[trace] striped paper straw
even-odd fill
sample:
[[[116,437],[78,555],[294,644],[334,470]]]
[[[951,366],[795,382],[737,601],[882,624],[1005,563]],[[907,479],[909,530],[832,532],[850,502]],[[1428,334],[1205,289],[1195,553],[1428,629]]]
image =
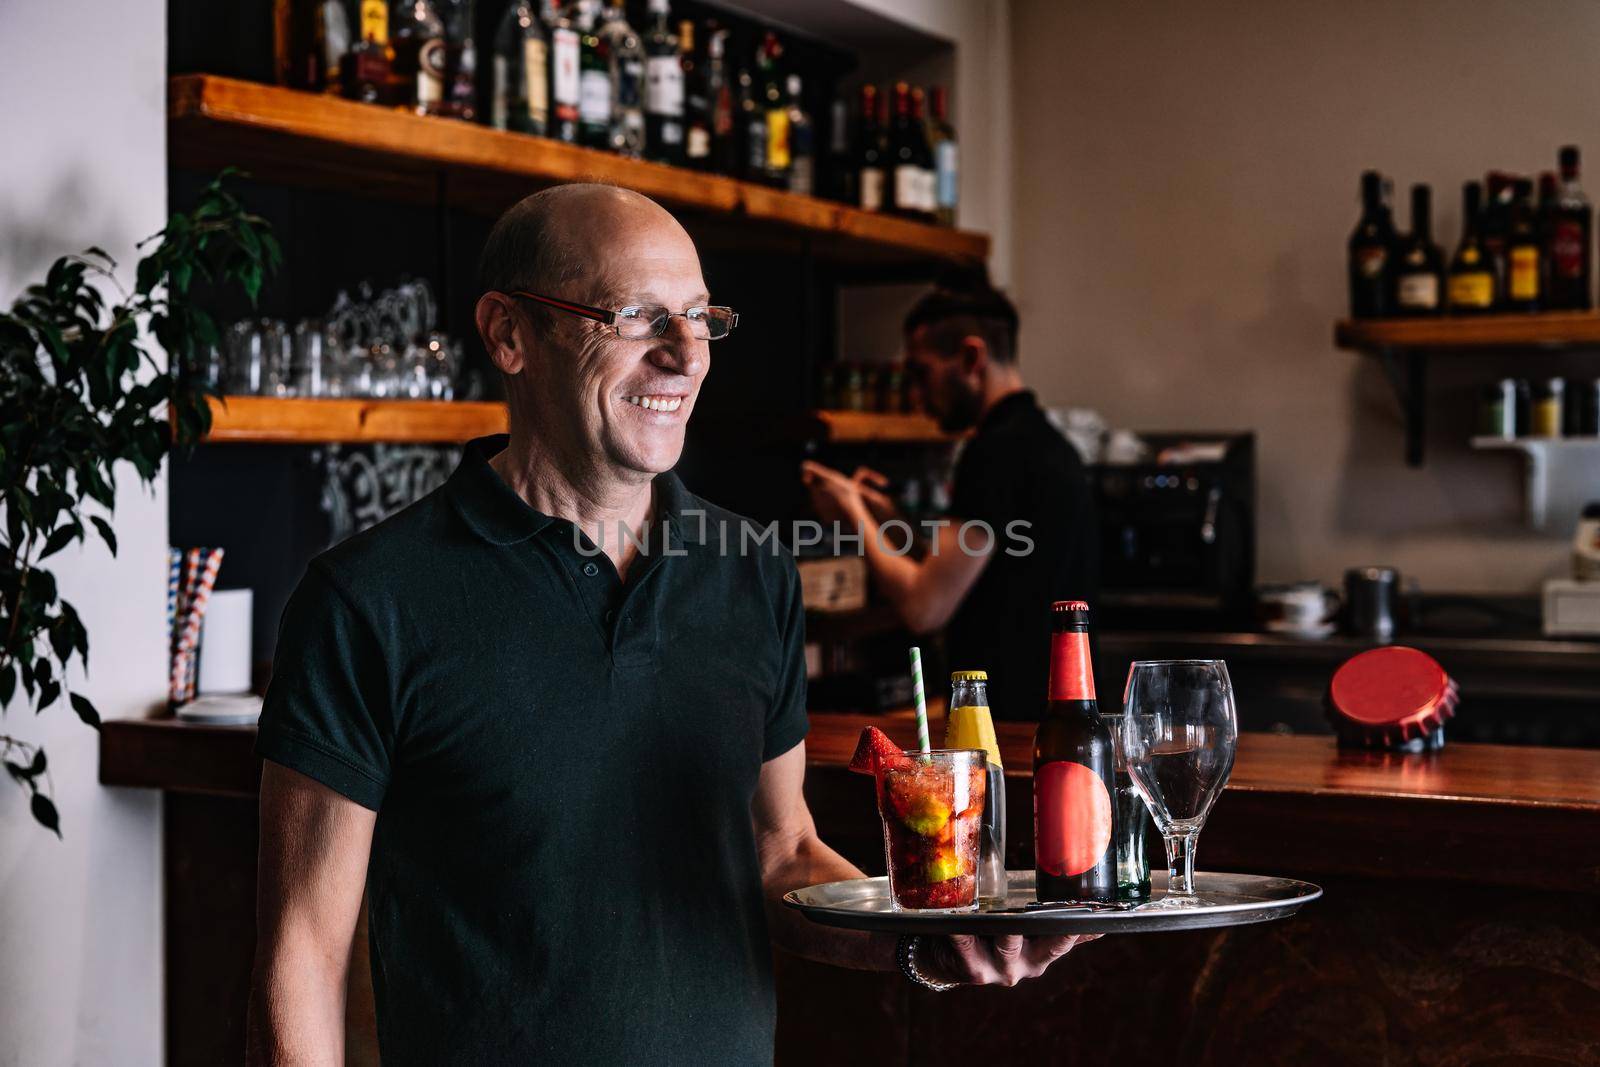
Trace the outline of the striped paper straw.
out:
[[[179,640],[178,659],[174,667],[174,680],[180,691],[179,704],[194,699],[196,689],[195,652],[207,603],[218,574],[224,553],[222,548],[214,548],[207,552],[204,565],[189,603],[182,633]]]
[[[911,646],[910,651],[910,661],[912,676],[918,740],[921,751],[927,754],[931,749],[923,674],[919,646]]]
[[[167,588],[167,623],[169,643],[169,655],[175,646],[177,634],[178,600],[179,582],[183,555],[180,549],[169,546],[168,556],[169,560],[169,568]]]
[[[181,550],[184,560],[183,579],[177,591],[175,607],[176,619],[171,638],[170,672],[169,679],[169,702],[175,707],[184,703],[187,690],[188,659],[182,648],[182,637],[198,577],[202,552],[201,548],[191,548],[185,551]]]

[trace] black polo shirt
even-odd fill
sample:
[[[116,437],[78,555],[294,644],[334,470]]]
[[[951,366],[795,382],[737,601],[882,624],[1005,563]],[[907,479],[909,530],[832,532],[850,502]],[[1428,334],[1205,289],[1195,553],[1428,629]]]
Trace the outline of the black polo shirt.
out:
[[[606,555],[584,555],[572,524],[533,511],[487,464],[506,443],[504,436],[472,442],[450,482],[409,509],[315,558],[285,611],[258,743],[260,756],[305,774],[378,813],[367,882],[371,959],[384,1064],[754,1063],[772,1059],[774,1009],[770,952],[750,809],[762,763],[791,749],[806,735],[803,611],[795,567],[770,541],[740,556],[736,532],[722,551],[718,524],[742,521],[690,495],[672,473],[655,479],[655,536],[623,584]]]
[[[997,719],[1037,720],[1047,702],[1051,602],[1060,599],[1085,599],[1093,603],[1098,589],[1098,531],[1090,486],[1079,454],[1049,420],[1031,391],[1025,389],[1002,399],[986,413],[956,464],[950,510],[953,521],[980,520],[994,529],[997,547],[970,593],[959,606],[946,631],[951,670],[987,670],[992,712]],[[1007,535],[1007,526],[1016,520],[1028,523],[1021,534],[1033,542],[1031,551],[1019,555],[1028,545]],[[976,549],[982,540],[973,532],[968,541]]]

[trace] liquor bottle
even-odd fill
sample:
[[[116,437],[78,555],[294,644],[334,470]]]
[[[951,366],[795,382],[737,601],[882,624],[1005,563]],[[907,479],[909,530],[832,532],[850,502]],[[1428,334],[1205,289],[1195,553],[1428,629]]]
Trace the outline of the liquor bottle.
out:
[[[1053,607],[1048,706],[1034,736],[1034,813],[1037,898],[1041,901],[1081,900],[1114,901],[1118,894],[1114,834],[1115,757],[1111,732],[1100,714],[1096,700],[1088,638],[1088,605],[1082,601],[1056,601]]]
[[[549,135],[559,140],[571,143],[577,142],[581,93],[581,47],[580,36],[558,0],[545,0],[545,20],[549,35],[550,111]]]
[[[951,674],[951,688],[944,746],[949,749],[983,749],[987,754],[986,796],[980,834],[980,854],[977,891],[980,903],[1004,905],[1008,890],[1005,865],[1006,845],[1005,782],[1001,757],[990,711],[986,671],[958,671]]]
[[[548,127],[548,45],[543,24],[530,0],[517,0],[507,8],[495,34],[492,68],[493,73],[489,122],[495,128],[544,136]]]
[[[578,127],[579,143],[589,147],[610,148],[612,117],[612,85],[609,55],[597,32],[599,0],[577,0],[575,26],[579,35],[579,112]]]
[[[1478,182],[1470,181],[1463,184],[1462,236],[1450,263],[1448,283],[1448,308],[1454,314],[1472,314],[1492,311],[1495,305],[1497,280],[1492,260],[1482,240],[1482,187]]]
[[[741,68],[737,77],[736,118],[740,148],[738,174],[747,180],[759,181],[764,179],[766,167],[767,137],[766,113],[758,96],[754,77],[749,69]]]
[[[452,0],[446,21],[447,41],[447,60],[449,79],[441,113],[465,121],[475,121],[477,114],[477,59],[475,37],[476,15],[475,0]]]
[[[644,152],[645,138],[644,100],[646,56],[641,38],[628,22],[622,0],[607,0],[598,34],[609,55],[612,109],[610,128],[610,148],[629,158],[641,158]]]
[[[343,57],[340,68],[343,95],[351,99],[374,103],[389,103],[393,61],[393,54],[389,44],[389,12],[386,0],[361,0],[359,11],[360,38]]]
[[[680,51],[683,58],[685,97],[685,158],[688,166],[701,170],[710,168],[713,140],[713,88],[710,82],[711,68],[709,53],[710,33],[701,41],[697,40],[692,19],[679,21]]]
[[[1510,225],[1511,205],[1514,189],[1514,176],[1498,171],[1490,171],[1485,178],[1485,202],[1481,229],[1483,242],[1489,254],[1497,279],[1497,306],[1504,303],[1507,278],[1507,266],[1505,254],[1506,240]]]
[[[1549,277],[1548,308],[1588,310],[1594,304],[1591,284],[1593,211],[1579,183],[1579,149],[1569,144],[1559,150],[1561,184],[1548,227],[1547,260]]]
[[[783,84],[780,80],[779,67],[782,54],[782,46],[775,33],[767,31],[757,59],[763,85],[762,100],[766,122],[765,181],[780,188],[786,186],[790,167],[789,124],[789,108]]]
[[[935,204],[937,220],[947,226],[955,225],[959,191],[959,149],[955,132],[948,119],[948,100],[945,88],[939,85],[932,90],[932,120],[929,125],[929,132],[932,143],[935,167]]]
[[[684,161],[684,131],[683,122],[684,100],[683,73],[678,39],[669,26],[669,0],[649,0],[649,11],[653,20],[645,35],[646,67],[646,157],[661,162],[680,164]]]
[[[1383,197],[1382,175],[1375,171],[1363,172],[1361,182],[1362,214],[1348,244],[1350,302],[1352,318],[1380,317],[1391,313],[1390,289],[1391,255],[1395,240],[1392,221]]]
[[[894,86],[892,124],[889,131],[887,161],[889,172],[887,176],[885,211],[911,218],[921,218],[923,213],[924,169],[911,118],[911,93],[908,83],[900,82]]]
[[[798,74],[789,74],[786,87],[789,100],[788,117],[788,146],[789,162],[788,191],[803,195],[813,195],[815,187],[815,149],[814,126],[810,115],[804,108],[802,100],[802,80]]]
[[[344,0],[297,0],[293,3],[275,6],[278,18],[288,20],[289,26],[280,26],[274,31],[288,36],[281,46],[278,80],[282,83],[302,90],[339,92],[341,84],[341,66],[343,58],[352,45],[349,19]]]
[[[1412,228],[1410,234],[1396,243],[1392,272],[1393,282],[1393,305],[1399,315],[1430,315],[1442,312],[1444,297],[1444,267],[1442,253],[1431,237],[1431,190],[1427,184],[1414,184],[1411,196]]]
[[[1536,311],[1541,307],[1543,296],[1544,257],[1532,199],[1532,182],[1527,179],[1518,179],[1514,182],[1509,226],[1505,239],[1506,280],[1504,290],[1506,309],[1513,311]]]
[[[405,0],[393,9],[391,32],[394,50],[394,73],[405,95],[402,101],[418,114],[440,114],[443,110],[446,72],[448,65],[446,31],[433,0]]]
[[[713,23],[707,25],[707,92],[710,97],[711,116],[709,169],[726,174],[737,174],[739,158],[736,130],[737,113],[733,80],[729,75],[726,58],[726,51],[729,31]]]
[[[861,87],[860,113],[857,130],[856,169],[857,206],[866,211],[880,211],[885,209],[885,189],[887,182],[887,168],[880,129],[878,93],[874,85],[868,84]]]
[[[925,94],[921,87],[913,87],[911,91],[911,138],[920,175],[919,196],[919,215],[930,222],[936,217],[937,205],[937,171],[927,127]]]
[[[836,96],[830,103],[828,150],[823,178],[826,195],[831,199],[848,204],[857,204],[856,173],[855,160],[850,145],[850,133],[847,100]]]

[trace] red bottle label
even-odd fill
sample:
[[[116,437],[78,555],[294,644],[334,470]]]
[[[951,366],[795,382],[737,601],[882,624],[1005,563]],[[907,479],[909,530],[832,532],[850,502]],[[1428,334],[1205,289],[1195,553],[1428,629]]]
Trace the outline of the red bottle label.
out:
[[[1053,633],[1052,638],[1049,699],[1069,701],[1096,700],[1087,632],[1066,630]]]
[[[1068,761],[1051,761],[1038,768],[1035,775],[1034,805],[1036,866],[1042,871],[1058,877],[1076,876],[1094,867],[1110,846],[1112,835],[1112,805],[1108,790],[1099,775],[1086,765]]]
[[[1582,228],[1578,223],[1570,220],[1561,220],[1556,223],[1551,245],[1554,269],[1557,276],[1566,279],[1578,279],[1582,274],[1585,251]]]

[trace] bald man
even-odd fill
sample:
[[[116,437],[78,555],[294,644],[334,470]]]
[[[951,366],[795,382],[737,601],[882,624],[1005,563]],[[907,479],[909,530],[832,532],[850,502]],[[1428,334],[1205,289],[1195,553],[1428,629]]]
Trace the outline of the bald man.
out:
[[[511,433],[470,443],[450,482],[400,514],[314,559],[285,611],[257,747],[263,759],[257,961],[251,1002],[250,1059],[257,1063],[328,1064],[342,1059],[344,991],[350,944],[365,889],[383,1063],[740,1064],[771,1061],[774,1010],[769,937],[807,957],[857,969],[901,969],[920,984],[1011,983],[1039,973],[1075,941],[942,939],[916,943],[810,925],[777,905],[786,890],[862,874],[819,840],[802,793],[806,735],[803,610],[792,558],[717,535],[743,521],[690,494],[673,473],[713,346],[738,323],[733,310],[712,304],[693,243],[671,215],[646,198],[617,188],[574,184],[528,197],[497,222],[483,254],[477,330],[506,383]]]

